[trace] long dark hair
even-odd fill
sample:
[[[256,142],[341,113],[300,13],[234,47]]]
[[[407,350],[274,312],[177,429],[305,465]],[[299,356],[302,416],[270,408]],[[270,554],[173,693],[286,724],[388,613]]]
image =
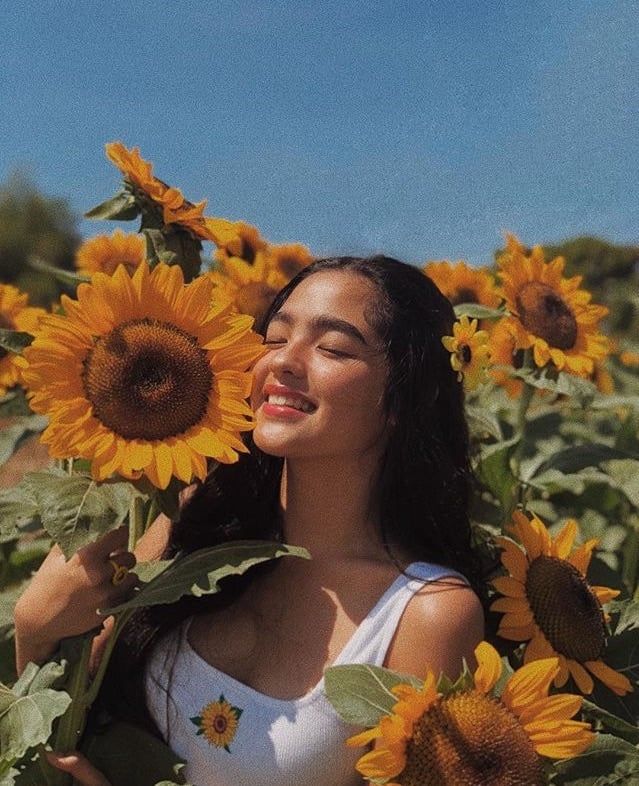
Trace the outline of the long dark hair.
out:
[[[393,544],[417,559],[442,564],[463,573],[479,595],[483,595],[479,564],[472,550],[468,508],[471,485],[468,430],[464,414],[464,392],[440,338],[451,334],[455,316],[451,305],[431,280],[415,267],[384,256],[366,258],[342,257],[315,260],[278,293],[258,328],[263,335],[272,317],[305,278],[326,271],[341,271],[365,277],[374,285],[377,295],[365,311],[365,317],[382,342],[390,369],[383,404],[392,424],[379,475],[381,538],[394,561]],[[260,451],[248,436],[249,451],[236,464],[216,466],[183,507],[179,519],[173,524],[164,557],[168,558],[235,539],[283,539],[278,511],[283,460]],[[268,562],[239,577],[228,578],[221,594],[199,598],[186,598],[169,606],[157,606],[139,613],[125,633],[112,672],[125,668],[139,675],[141,665],[156,639],[189,616],[232,602],[259,572],[272,569]]]

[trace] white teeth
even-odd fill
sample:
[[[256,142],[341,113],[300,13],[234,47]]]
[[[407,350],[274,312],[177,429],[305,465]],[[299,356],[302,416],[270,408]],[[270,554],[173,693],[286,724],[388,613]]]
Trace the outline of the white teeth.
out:
[[[301,399],[279,395],[270,394],[267,398],[268,403],[284,406],[288,406],[302,411],[308,413],[312,412],[314,409],[313,405],[306,401]]]

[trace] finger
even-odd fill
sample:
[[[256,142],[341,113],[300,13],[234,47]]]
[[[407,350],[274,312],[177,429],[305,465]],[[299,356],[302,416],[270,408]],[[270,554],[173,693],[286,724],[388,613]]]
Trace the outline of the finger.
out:
[[[120,550],[112,552],[109,556],[109,562],[111,560],[120,566],[125,567],[129,570],[135,566],[137,561],[134,553],[129,551]]]
[[[68,773],[82,786],[111,786],[108,780],[83,756],[77,752],[73,752],[63,756],[50,752],[46,752],[47,759],[51,765],[63,771]]]
[[[125,525],[113,530],[111,530],[98,540],[85,546],[82,550],[89,557],[106,557],[113,551],[126,548],[128,544],[128,526]]]
[[[105,610],[119,605],[130,599],[134,589],[139,584],[139,580],[135,573],[130,573],[117,585],[112,588],[106,599],[96,611],[103,618],[105,614]]]

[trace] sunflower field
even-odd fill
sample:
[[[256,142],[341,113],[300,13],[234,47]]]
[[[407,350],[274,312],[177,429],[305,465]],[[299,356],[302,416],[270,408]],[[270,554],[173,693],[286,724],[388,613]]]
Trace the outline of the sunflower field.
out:
[[[337,712],[355,728],[345,745],[363,748],[356,769],[368,782],[393,786],[502,786],[639,784],[639,341],[632,331],[615,332],[612,309],[639,314],[637,288],[617,289],[614,303],[596,303],[579,276],[567,276],[564,261],[509,235],[494,265],[476,269],[463,262],[431,261],[422,268],[454,305],[458,320],[443,343],[464,387],[476,483],[471,514],[475,541],[489,584],[487,639],[476,648],[477,667],[458,676],[429,673],[424,680],[369,666],[338,666],[326,671],[326,691]],[[116,638],[136,608],[217,591],[220,579],[263,560],[308,554],[282,544],[244,540],[169,561],[141,563],[134,568],[139,583],[129,599],[103,611],[113,629],[98,667],[90,668],[92,641],[98,631],[64,640],[50,662],[28,665],[18,679],[14,654],[14,605],[55,543],[67,558],[127,523],[130,550],[160,513],[175,518],[181,494],[214,464],[235,462],[246,449],[241,436],[254,426],[249,397],[252,365],[266,350],[253,328],[279,289],[314,258],[304,244],[272,244],[251,224],[206,215],[206,202],[194,203],[155,176],[139,151],[114,141],[106,146],[107,157],[122,172],[122,189],[85,215],[96,220],[137,221],[137,233],[116,230],[87,239],[76,253],[76,273],[48,268],[67,291],[49,311],[30,306],[25,292],[0,283],[0,477],[26,442],[39,435],[34,468],[0,490],[0,786],[70,785],[69,776],[48,766],[43,751],[80,748],[116,786],[169,786],[185,782],[179,758],[149,734],[117,722],[98,738],[84,733],[88,710],[98,694]],[[213,261],[204,260],[203,243],[213,244]]]

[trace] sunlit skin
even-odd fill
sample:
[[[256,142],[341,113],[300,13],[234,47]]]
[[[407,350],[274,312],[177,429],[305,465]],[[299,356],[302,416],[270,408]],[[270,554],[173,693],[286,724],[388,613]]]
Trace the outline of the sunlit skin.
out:
[[[285,533],[289,543],[298,538],[309,548],[322,551],[348,544],[355,553],[371,554],[382,550],[373,533],[375,511],[371,507],[371,490],[386,440],[387,418],[382,404],[388,369],[379,339],[365,317],[365,308],[376,295],[373,285],[360,275],[330,271],[310,276],[296,288],[268,327],[265,340],[271,351],[255,366],[252,403],[257,417],[254,439],[257,446],[267,453],[286,457],[285,483],[281,492]],[[309,413],[268,404],[264,386],[303,394],[317,408]]]

